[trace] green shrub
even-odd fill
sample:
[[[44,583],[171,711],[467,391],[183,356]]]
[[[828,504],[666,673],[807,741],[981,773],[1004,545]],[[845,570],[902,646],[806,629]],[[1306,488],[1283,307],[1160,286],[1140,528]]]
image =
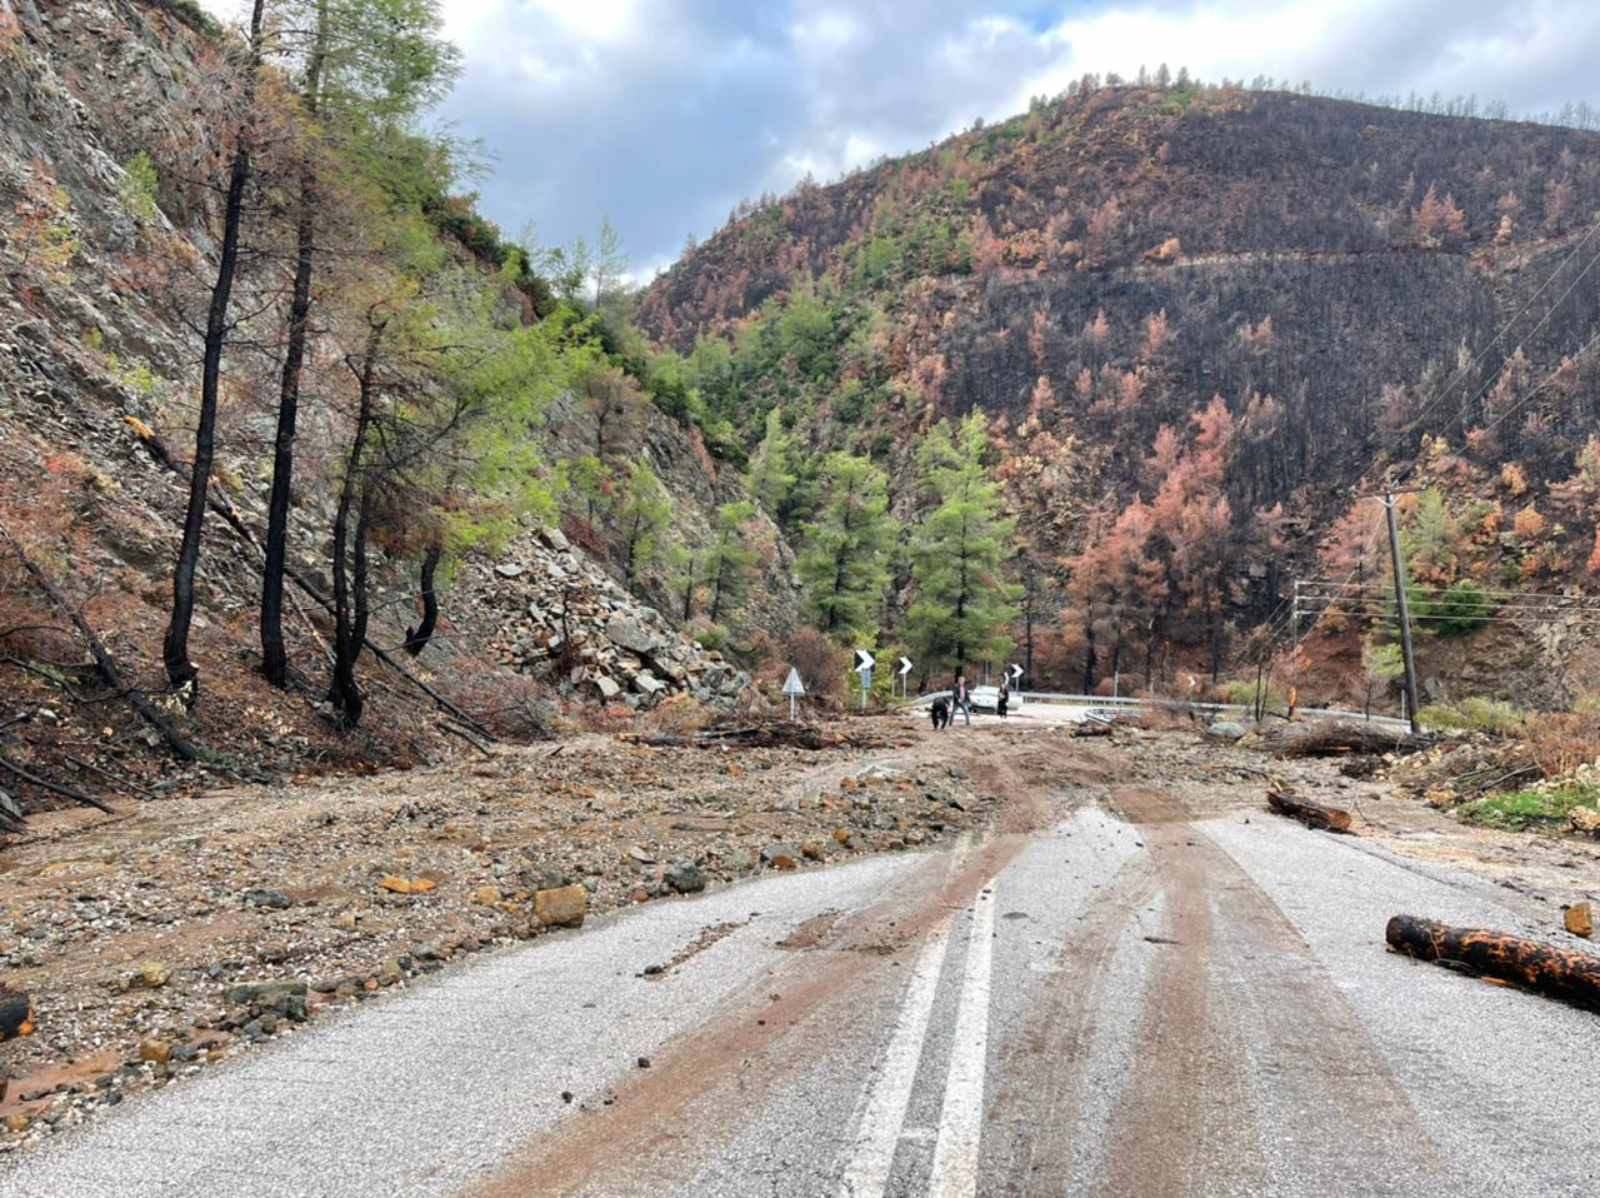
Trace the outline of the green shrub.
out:
[[[1571,783],[1543,790],[1526,790],[1501,793],[1465,805],[1457,811],[1461,820],[1482,826],[1519,830],[1541,827],[1566,827],[1571,810],[1581,806],[1600,806],[1600,788],[1591,784]]]
[[[1420,722],[1427,728],[1444,731],[1484,731],[1510,735],[1521,729],[1525,720],[1525,715],[1509,704],[1502,701],[1473,697],[1452,705],[1432,705],[1424,708],[1418,713]]]
[[[119,198],[130,215],[141,224],[151,223],[157,214],[157,198],[158,177],[155,167],[147,153],[140,151],[124,165],[126,176],[119,190]]]
[[[179,21],[199,33],[213,37],[220,35],[221,29],[217,22],[194,0],[152,0],[155,6],[166,9]]]
[[[1427,618],[1427,626],[1440,637],[1454,637],[1467,635],[1486,625],[1494,609],[1494,605],[1482,588],[1472,581],[1463,579],[1453,584],[1435,599],[1423,601],[1414,615]]]
[[[1226,703],[1253,707],[1257,700],[1256,683],[1252,680],[1232,680],[1222,684],[1221,689],[1223,698]],[[1267,684],[1265,690],[1265,704],[1268,709],[1287,710],[1287,697]]]

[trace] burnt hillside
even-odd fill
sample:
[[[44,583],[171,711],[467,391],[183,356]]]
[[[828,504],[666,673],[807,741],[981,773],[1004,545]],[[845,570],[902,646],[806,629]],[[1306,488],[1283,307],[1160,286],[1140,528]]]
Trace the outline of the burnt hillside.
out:
[[[1221,88],[1111,88],[1083,91],[824,187],[809,186],[746,211],[658,279],[642,298],[638,318],[651,335],[715,369],[701,371],[710,410],[754,442],[774,406],[814,449],[857,446],[888,462],[908,504],[910,445],[934,420],[979,409],[992,416],[1001,472],[1057,601],[1071,600],[1074,555],[1129,511],[1158,503],[1168,474],[1208,453],[1200,414],[1221,397],[1220,474],[1205,503],[1225,502],[1229,532],[1206,547],[1229,560],[1227,576],[1189,587],[1169,566],[1155,609],[1179,641],[1217,641],[1222,627],[1244,628],[1274,609],[1286,570],[1315,570],[1314,555],[1359,482],[1422,454],[1459,505],[1496,499],[1493,480],[1509,464],[1529,480],[1517,503],[1555,503],[1595,425],[1600,375],[1583,352],[1600,322],[1600,274],[1589,229],[1600,206],[1600,135],[1538,124],[1428,115],[1302,95]],[[1572,542],[1529,573],[1518,558],[1484,567],[1528,585],[1581,573],[1577,549],[1593,522],[1576,508],[1562,531]],[[1151,554],[1173,558],[1181,534],[1156,518]]]

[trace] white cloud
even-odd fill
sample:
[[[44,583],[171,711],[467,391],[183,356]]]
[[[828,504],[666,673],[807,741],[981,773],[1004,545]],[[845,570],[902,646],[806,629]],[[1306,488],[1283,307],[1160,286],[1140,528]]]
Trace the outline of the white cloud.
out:
[[[1437,91],[1506,100],[1517,112],[1553,108],[1568,100],[1597,100],[1592,64],[1600,50],[1600,6],[1549,0],[1457,0],[1449,6],[1398,0],[1081,0],[1041,19],[1037,0],[447,0],[447,22],[466,51],[466,75],[444,115],[499,153],[499,174],[482,186],[487,213],[509,230],[533,220],[552,241],[594,231],[603,212],[610,215],[643,272],[680,247],[687,231],[704,238],[742,197],[783,190],[809,173],[823,182],[880,155],[914,151],[983,117],[991,121],[1023,110],[1033,94],[1056,95],[1085,72],[1135,74],[1140,66],[1185,66],[1202,79],[1309,79],[1319,88],[1378,94]]]

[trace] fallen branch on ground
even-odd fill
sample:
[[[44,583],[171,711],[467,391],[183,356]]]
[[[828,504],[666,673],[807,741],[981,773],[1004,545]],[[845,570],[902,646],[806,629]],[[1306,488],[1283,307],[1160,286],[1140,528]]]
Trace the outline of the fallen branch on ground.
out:
[[[1299,821],[1309,828],[1336,833],[1352,833],[1351,813],[1339,808],[1330,807],[1297,797],[1284,787],[1276,786],[1268,790],[1267,799],[1269,807],[1273,812]]]
[[[114,814],[113,809],[101,799],[62,784],[52,782],[32,773],[0,754],[0,767],[27,783],[86,805],[92,806],[108,814]]]
[[[170,720],[161,714],[140,688],[124,685],[120,672],[104,645],[81,614],[66,598],[40,566],[31,559],[5,526],[0,523],[0,538],[8,544],[28,573],[50,600],[71,622],[87,644],[101,680],[109,689],[126,697],[141,717],[163,737],[175,755],[185,761],[195,761],[196,750]]]
[[[765,724],[707,729],[692,735],[647,735],[629,734],[619,737],[623,742],[662,748],[707,748],[728,747],[751,748],[795,748],[813,751],[841,748],[882,748],[886,742],[879,736],[868,734],[825,733],[805,724],[781,721]]]
[[[486,757],[494,757],[490,746],[470,730],[447,719],[441,719],[438,724],[441,730],[466,741]]]
[[[1424,961],[1432,961],[1498,980],[1565,1001],[1600,1008],[1600,957],[1562,949],[1505,933],[1488,930],[1455,928],[1436,921],[1401,915],[1389,919],[1385,939],[1392,950]]]

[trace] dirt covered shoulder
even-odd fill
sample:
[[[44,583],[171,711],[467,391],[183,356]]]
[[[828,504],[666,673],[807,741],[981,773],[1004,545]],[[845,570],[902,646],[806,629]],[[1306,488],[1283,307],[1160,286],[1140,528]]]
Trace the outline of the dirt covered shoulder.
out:
[[[934,737],[917,725],[886,719],[823,728],[879,748],[655,748],[600,734],[512,749],[446,767],[276,788],[247,787],[155,802],[122,801],[114,817],[83,809],[48,813],[30,821],[30,838],[0,851],[0,980],[33,1000],[35,1032],[0,1045],[0,1074],[13,1078],[0,1108],[0,1148],[15,1148],[76,1122],[135,1089],[164,1084],[301,1026],[325,1007],[353,1005],[466,955],[574,925],[584,917],[723,884],[767,870],[804,869],[866,853],[916,849],[995,822],[1001,810],[1021,809],[1072,749],[1065,737],[1007,737],[982,731]]]

